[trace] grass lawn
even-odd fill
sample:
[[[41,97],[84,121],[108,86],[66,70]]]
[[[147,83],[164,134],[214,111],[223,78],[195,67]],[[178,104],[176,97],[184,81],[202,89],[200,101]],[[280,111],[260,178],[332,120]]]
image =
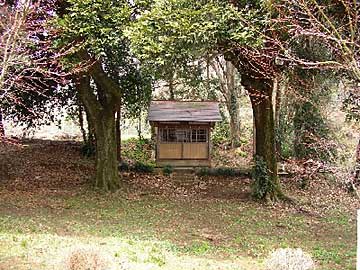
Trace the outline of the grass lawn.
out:
[[[310,253],[320,269],[355,269],[356,245],[356,210],[359,206],[357,201],[334,184],[316,183],[307,190],[300,190],[290,179],[283,183],[288,194],[298,199],[299,203],[295,207],[285,204],[265,205],[252,201],[246,194],[249,189],[249,179],[207,177],[182,183],[166,177],[132,174],[122,176],[128,185],[127,193],[102,194],[91,190],[86,182],[92,172],[92,161],[80,158],[76,144],[37,141],[19,146],[3,147],[0,151],[0,159],[7,162],[7,180],[1,181],[0,194],[0,269],[64,269],[66,259],[73,250],[83,247],[95,249],[108,257],[117,265],[125,265],[130,269],[264,269],[263,261],[272,249],[283,247],[299,247]]]

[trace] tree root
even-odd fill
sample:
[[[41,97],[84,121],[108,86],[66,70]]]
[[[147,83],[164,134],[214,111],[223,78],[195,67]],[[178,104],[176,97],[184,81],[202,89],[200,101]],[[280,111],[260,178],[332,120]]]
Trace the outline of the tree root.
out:
[[[276,189],[276,190],[272,192],[267,194],[264,199],[269,204],[273,204],[277,202],[284,202],[294,206],[298,205],[298,203],[296,199],[289,196],[285,194],[282,190],[278,189]]]

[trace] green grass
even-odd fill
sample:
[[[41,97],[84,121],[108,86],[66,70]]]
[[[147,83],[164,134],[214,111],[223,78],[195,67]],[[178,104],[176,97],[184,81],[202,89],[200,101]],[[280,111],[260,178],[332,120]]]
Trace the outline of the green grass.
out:
[[[12,204],[2,195],[0,201],[0,261],[4,264],[15,265],[19,269],[47,269],[59,266],[68,249],[81,245],[89,245],[98,246],[109,254],[115,261],[127,260],[135,270],[150,265],[154,269],[262,269],[261,263],[271,250],[281,247],[299,247],[310,253],[316,259],[320,269],[355,269],[355,220],[348,214],[331,210],[326,217],[318,217],[296,214],[286,209],[276,209],[251,202],[217,201],[197,200],[198,201],[174,200],[158,197],[145,196],[137,200],[126,200],[115,194],[101,195],[88,190],[78,195],[63,195],[53,196],[34,194],[30,197],[18,193],[12,196]]]

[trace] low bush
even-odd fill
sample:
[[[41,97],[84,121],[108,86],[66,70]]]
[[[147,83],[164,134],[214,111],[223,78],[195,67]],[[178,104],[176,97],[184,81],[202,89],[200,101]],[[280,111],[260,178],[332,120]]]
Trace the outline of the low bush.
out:
[[[94,143],[90,142],[84,142],[82,146],[80,151],[81,151],[82,156],[86,157],[90,157],[95,156],[96,151],[96,147],[95,147]]]
[[[165,165],[162,170],[163,174],[167,176],[171,175],[174,169],[173,168],[171,165]]]
[[[151,158],[152,146],[149,140],[147,139],[143,139],[131,138],[127,140],[122,142],[122,154],[124,159],[130,162],[138,162],[147,163]]]
[[[202,176],[241,176],[248,175],[248,172],[244,170],[241,170],[236,168],[226,167],[211,168],[203,167],[205,168],[200,168],[196,173],[197,175]]]
[[[154,165],[145,163],[138,161],[131,167],[131,170],[136,172],[151,173],[154,171]]]
[[[211,140],[214,145],[229,144],[230,144],[230,126],[228,122],[226,121],[222,121],[216,125],[212,133],[211,134]]]
[[[121,161],[118,166],[119,171],[128,171],[130,170],[130,166],[127,162],[123,161]]]

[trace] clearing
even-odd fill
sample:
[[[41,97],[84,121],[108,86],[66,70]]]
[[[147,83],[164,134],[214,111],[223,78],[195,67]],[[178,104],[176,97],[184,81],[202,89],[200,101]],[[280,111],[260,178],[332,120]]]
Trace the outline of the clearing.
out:
[[[289,195],[299,200],[298,205],[292,206],[285,204],[265,205],[252,201],[249,195],[250,179],[238,177],[190,177],[186,179],[150,174],[124,173],[123,177],[128,190],[126,194],[119,192],[104,194],[92,190],[88,183],[89,178],[93,171],[93,160],[80,157],[80,143],[34,140],[15,145],[0,146],[0,269],[65,269],[66,259],[70,252],[80,247],[89,247],[100,250],[118,264],[126,265],[130,269],[243,269],[254,270],[263,269],[263,261],[271,250],[281,247],[300,247],[312,255],[320,269],[355,269],[356,245],[356,208],[360,208],[358,201],[333,182],[323,180],[313,181],[308,189],[302,190],[294,179],[283,179],[284,188]]]

